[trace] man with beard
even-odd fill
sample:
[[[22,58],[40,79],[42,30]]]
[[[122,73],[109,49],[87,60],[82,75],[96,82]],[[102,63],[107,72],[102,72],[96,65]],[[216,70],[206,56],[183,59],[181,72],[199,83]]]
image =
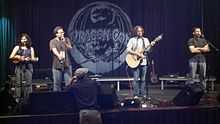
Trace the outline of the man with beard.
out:
[[[190,81],[192,85],[195,81],[196,77],[196,73],[198,70],[199,75],[199,79],[204,89],[206,89],[206,84],[205,80],[206,74],[206,59],[204,54],[210,51],[209,46],[207,40],[203,38],[203,35],[201,29],[198,27],[194,27],[192,31],[193,31],[192,33],[193,37],[188,40],[187,45],[189,50],[190,60],[189,58],[190,75],[192,80]]]

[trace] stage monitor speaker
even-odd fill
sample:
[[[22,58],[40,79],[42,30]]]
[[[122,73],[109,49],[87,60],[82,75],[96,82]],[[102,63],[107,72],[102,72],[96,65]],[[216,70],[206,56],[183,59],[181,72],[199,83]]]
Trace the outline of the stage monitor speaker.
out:
[[[70,93],[64,92],[41,92],[37,93],[31,93],[29,98],[28,103],[27,112],[31,114],[46,114],[63,113],[72,113],[77,112],[76,103],[74,97]]]
[[[117,95],[113,84],[99,84],[99,92],[98,99],[98,103],[102,110],[103,109],[111,109],[115,107],[117,105],[118,101]]]
[[[202,86],[199,84],[190,84],[192,85],[187,85],[174,97],[173,102],[175,105],[180,106],[186,106],[197,105],[199,102],[204,93]]]
[[[16,102],[13,96],[12,95],[9,90],[9,86],[6,84],[4,88],[0,89],[0,101],[1,99],[0,106],[0,115],[4,113],[6,113],[4,114],[8,113],[12,112],[17,103]]]

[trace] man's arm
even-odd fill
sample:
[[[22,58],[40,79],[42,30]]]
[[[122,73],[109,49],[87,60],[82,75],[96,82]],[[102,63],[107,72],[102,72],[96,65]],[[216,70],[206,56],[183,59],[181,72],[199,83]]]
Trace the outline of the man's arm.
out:
[[[72,47],[71,42],[69,38],[66,38],[66,41],[64,41],[65,45],[68,49],[71,49]]]
[[[131,54],[136,55],[140,57],[144,56],[142,54],[132,50],[133,49],[127,49],[127,52]]]
[[[189,46],[189,48],[191,53],[203,53],[211,51],[210,50],[208,44],[203,47],[201,47]]]
[[[62,57],[58,51],[55,44],[53,40],[51,40],[49,44],[50,48],[50,49],[55,56],[60,60],[62,60]]]
[[[199,48],[200,51],[206,53],[204,52],[209,52],[210,51],[209,47],[208,43],[207,45],[203,46],[205,47]]]
[[[62,56],[61,56],[56,48],[52,48],[52,51],[54,55],[58,57],[59,60],[62,60],[63,59]]]
[[[201,53],[201,51],[199,47],[196,47],[192,45],[188,47],[190,48],[189,49],[191,53]]]
[[[147,38],[145,45],[146,43],[147,45],[145,47],[146,51],[151,52],[152,48],[156,43],[155,41],[150,42]]]
[[[16,54],[19,49],[19,46],[15,46],[13,50],[12,51],[12,52],[9,57],[9,59],[13,59],[16,58]]]

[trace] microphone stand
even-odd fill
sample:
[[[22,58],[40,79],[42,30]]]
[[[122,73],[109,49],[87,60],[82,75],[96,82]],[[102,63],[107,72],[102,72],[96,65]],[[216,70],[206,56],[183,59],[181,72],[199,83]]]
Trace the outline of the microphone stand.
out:
[[[206,42],[217,52],[219,52],[219,49],[213,44],[209,41]]]
[[[212,48],[217,52],[219,52],[219,50],[214,44],[207,40],[206,40],[209,46]],[[207,80],[208,81],[211,76],[209,73],[212,73],[209,71],[211,70],[209,65],[207,65],[207,71],[208,73],[206,74]],[[209,90],[207,88],[207,86],[206,87],[207,93]],[[205,83],[207,84],[207,82]],[[208,63],[207,62],[207,64],[208,64]]]
[[[22,66],[23,65],[19,65],[21,66],[19,71],[20,79],[20,87],[19,85],[20,89],[20,95],[19,102],[22,102],[23,100],[23,94],[24,96],[23,92],[24,88],[23,90],[23,82],[24,70]]]

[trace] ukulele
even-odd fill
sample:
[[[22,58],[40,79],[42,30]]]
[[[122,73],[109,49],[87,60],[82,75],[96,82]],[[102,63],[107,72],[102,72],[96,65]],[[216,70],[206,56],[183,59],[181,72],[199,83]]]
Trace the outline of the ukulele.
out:
[[[11,59],[12,61],[12,63],[16,64],[22,62],[36,62],[40,59],[37,57],[36,57],[32,59],[30,57],[26,57],[19,55],[17,55]]]

